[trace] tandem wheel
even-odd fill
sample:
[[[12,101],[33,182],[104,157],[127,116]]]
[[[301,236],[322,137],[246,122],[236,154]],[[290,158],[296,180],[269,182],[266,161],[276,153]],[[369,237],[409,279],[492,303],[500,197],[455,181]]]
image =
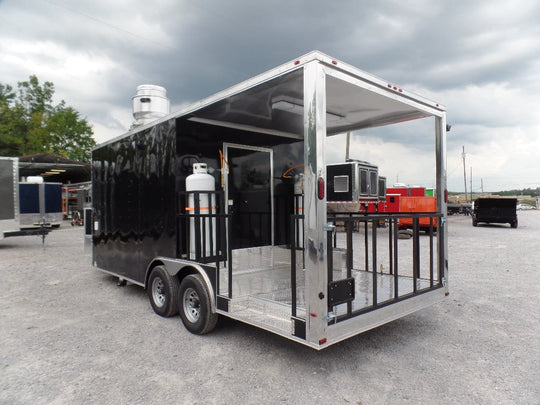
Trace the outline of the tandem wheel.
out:
[[[165,317],[169,317],[177,314],[179,306],[179,282],[177,278],[169,274],[163,266],[156,266],[151,271],[148,282],[147,290],[151,305],[154,311],[159,315]]]
[[[192,333],[202,335],[212,331],[215,327],[219,316],[212,310],[211,303],[210,294],[202,277],[200,274],[192,274],[185,277],[180,284],[180,315],[184,325]]]

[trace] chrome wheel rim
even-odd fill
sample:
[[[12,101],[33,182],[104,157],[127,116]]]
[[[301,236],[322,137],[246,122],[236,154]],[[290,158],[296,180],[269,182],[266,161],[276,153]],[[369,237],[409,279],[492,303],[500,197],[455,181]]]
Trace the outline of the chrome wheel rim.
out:
[[[200,300],[197,291],[192,288],[187,288],[183,295],[183,307],[184,313],[187,319],[192,323],[198,322],[200,315]]]
[[[164,306],[166,301],[166,297],[165,286],[162,279],[159,277],[155,277],[152,283],[152,294],[153,300],[156,306],[160,308]]]

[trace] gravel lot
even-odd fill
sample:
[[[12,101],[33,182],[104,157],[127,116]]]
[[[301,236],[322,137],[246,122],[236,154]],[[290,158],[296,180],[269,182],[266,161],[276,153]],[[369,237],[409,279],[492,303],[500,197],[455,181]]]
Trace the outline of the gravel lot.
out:
[[[0,241],[0,306],[0,404],[148,404],[152,403],[233,404],[540,404],[540,211],[519,211],[519,228],[497,225],[472,227],[470,217],[449,216],[450,296],[441,303],[318,352],[267,332],[230,320],[224,320],[213,333],[202,337],[188,333],[178,317],[165,319],[154,314],[143,289],[132,285],[118,289],[115,279],[90,268],[90,258],[83,245],[83,229],[65,225],[50,234],[43,245],[38,237],[11,238]]]

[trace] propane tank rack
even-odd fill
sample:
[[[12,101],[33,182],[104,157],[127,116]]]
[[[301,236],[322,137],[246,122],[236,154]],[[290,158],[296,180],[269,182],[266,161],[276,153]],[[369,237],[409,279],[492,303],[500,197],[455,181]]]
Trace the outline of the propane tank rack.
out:
[[[183,191],[178,193],[177,204],[178,209],[177,224],[178,239],[177,248],[177,258],[189,259],[201,263],[208,263],[224,261],[231,256],[227,254],[228,247],[226,235],[229,229],[227,218],[230,216],[224,213],[224,191]],[[213,203],[212,209],[200,204],[205,201]]]

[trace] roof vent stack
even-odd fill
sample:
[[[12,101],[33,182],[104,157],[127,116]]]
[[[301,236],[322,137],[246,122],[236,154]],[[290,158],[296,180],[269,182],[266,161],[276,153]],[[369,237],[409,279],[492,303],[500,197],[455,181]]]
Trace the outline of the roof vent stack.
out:
[[[165,88],[160,86],[145,84],[138,86],[136,95],[132,98],[133,102],[133,115],[135,119],[133,126],[138,126],[143,125],[165,116],[170,113],[170,101],[167,97]]]

